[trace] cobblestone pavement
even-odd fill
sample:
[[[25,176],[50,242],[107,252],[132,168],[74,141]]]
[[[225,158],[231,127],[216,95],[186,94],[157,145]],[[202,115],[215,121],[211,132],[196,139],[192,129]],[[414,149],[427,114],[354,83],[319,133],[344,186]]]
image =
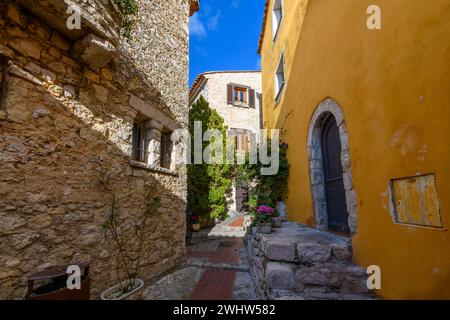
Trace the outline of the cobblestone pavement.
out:
[[[207,229],[194,234],[192,244],[187,247],[187,265],[176,271],[162,278],[145,289],[143,297],[148,300],[253,300],[257,299],[249,269],[246,251],[243,245],[244,232],[242,226],[243,220],[240,216],[229,220],[211,229]]]

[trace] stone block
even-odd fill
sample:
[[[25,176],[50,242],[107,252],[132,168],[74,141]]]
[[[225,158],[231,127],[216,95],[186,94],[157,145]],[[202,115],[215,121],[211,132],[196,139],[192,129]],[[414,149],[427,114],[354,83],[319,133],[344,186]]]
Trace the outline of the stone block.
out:
[[[296,260],[296,248],[295,243],[287,241],[279,240],[272,240],[268,242],[265,248],[265,253],[266,257],[270,260],[280,261],[295,262]]]
[[[81,60],[91,68],[95,70],[96,69],[104,67],[112,58],[116,50],[114,46],[107,40],[92,34],[90,34],[82,40],[77,42],[74,47],[73,51],[74,55],[81,58]]]
[[[266,264],[265,279],[268,287],[272,289],[282,289],[289,290],[295,288],[295,278],[294,273],[290,265],[274,262],[270,262]]]
[[[55,32],[53,32],[50,39],[53,44],[57,47],[62,50],[67,51],[70,49],[70,45],[69,44],[59,33]]]
[[[366,279],[357,277],[346,276],[346,277],[342,285],[341,292],[344,293],[369,293],[370,291],[367,285]]]
[[[332,256],[337,259],[340,260],[351,260],[352,256],[352,250],[350,245],[345,243],[334,243],[330,245],[332,252]]]
[[[41,47],[39,42],[33,39],[13,38],[9,43],[9,44],[13,49],[22,54],[25,56],[34,58],[38,60],[40,57]]]
[[[299,263],[316,263],[325,262],[329,260],[331,256],[331,250],[330,246],[321,244],[314,242],[307,242],[303,243],[299,243],[297,247],[298,253]]]
[[[312,285],[325,286],[329,285],[329,279],[331,273],[329,269],[323,268],[310,267],[306,268],[301,268],[296,272],[295,277],[297,283],[298,281],[300,288],[303,282],[304,285]]]

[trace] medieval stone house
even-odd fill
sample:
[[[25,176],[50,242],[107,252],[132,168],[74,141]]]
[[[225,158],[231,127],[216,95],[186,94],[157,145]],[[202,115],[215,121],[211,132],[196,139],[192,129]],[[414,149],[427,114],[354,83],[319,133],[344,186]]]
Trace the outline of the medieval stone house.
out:
[[[261,109],[262,107],[262,96],[261,71],[222,71],[218,72],[207,72],[199,74],[191,87],[189,100],[191,106],[202,95],[209,103],[223,118],[225,124],[235,137],[235,143],[236,151],[244,153],[248,151],[250,143],[256,143],[259,136],[259,131],[262,127]],[[234,212],[241,212],[243,209],[243,202],[246,196],[246,188],[240,188],[234,183],[231,191],[229,211]]]
[[[174,166],[174,158],[181,153],[176,142],[168,138],[173,130],[186,127],[188,102],[188,51],[189,15],[197,10],[198,1],[181,0],[157,1],[136,0],[139,9],[137,14],[131,17],[132,29],[129,39],[122,37],[124,16],[115,1],[71,1],[78,6],[81,17],[81,28],[68,29],[67,19],[74,13],[63,0],[32,1],[28,0],[4,1],[0,5],[0,278],[0,298],[23,298],[26,291],[26,277],[32,273],[52,266],[81,261],[91,263],[92,291],[94,298],[104,289],[117,283],[115,275],[116,252],[113,241],[104,235],[102,223],[111,210],[111,198],[98,185],[93,174],[106,168],[113,179],[124,214],[121,221],[123,238],[130,242],[129,252],[137,249],[133,239],[135,219],[145,203],[144,186],[152,185],[161,199],[161,207],[151,215],[147,228],[140,276],[147,281],[174,267],[185,259],[185,233],[186,171],[184,166]]]

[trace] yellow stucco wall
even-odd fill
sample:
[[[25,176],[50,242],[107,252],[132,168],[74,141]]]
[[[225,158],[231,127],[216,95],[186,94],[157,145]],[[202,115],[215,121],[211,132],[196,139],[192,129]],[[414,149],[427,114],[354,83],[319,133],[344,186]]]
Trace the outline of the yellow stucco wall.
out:
[[[450,298],[450,235],[448,229],[450,225],[450,156],[449,139],[450,103],[450,0],[284,0],[284,17],[275,44],[272,39],[270,10],[262,50],[264,125],[269,128],[280,128],[288,113],[292,112],[286,121],[284,138],[289,144],[288,156],[291,166],[289,182],[289,197],[287,201],[289,219],[314,225],[308,168],[307,137],[311,118],[318,104],[328,97],[335,99],[343,111],[348,131],[353,182],[357,198],[357,232],[352,239],[355,263],[363,266],[380,265],[382,273],[382,288],[378,293],[380,297],[393,299]],[[389,207],[389,180],[429,173],[435,173],[443,229],[393,223]],[[287,86],[278,106],[274,109],[274,73],[281,51],[285,51]],[[382,12],[382,30],[367,30],[367,7],[372,4],[380,5]]]

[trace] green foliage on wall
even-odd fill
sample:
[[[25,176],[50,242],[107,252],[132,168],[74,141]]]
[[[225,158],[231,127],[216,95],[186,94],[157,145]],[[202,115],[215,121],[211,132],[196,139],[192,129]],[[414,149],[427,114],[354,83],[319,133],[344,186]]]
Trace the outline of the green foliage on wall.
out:
[[[236,180],[246,184],[252,184],[253,186],[251,193],[249,197],[248,206],[250,212],[254,211],[258,205],[267,205],[275,208],[278,201],[283,201],[287,198],[288,190],[289,164],[287,157],[288,144],[281,142],[279,145],[279,169],[276,175],[261,175],[261,169],[263,166],[259,161],[256,165],[249,164],[247,160],[246,164],[237,166],[236,169]],[[271,154],[271,142],[268,138],[268,154]]]
[[[122,27],[124,35],[127,39],[130,39],[132,30],[132,16],[133,16],[137,15],[138,11],[138,6],[136,0],[113,0],[119,7],[124,16],[124,21],[123,19]]]
[[[229,164],[207,164],[203,162],[202,164],[194,164],[188,165],[188,208],[196,215],[202,216],[204,218],[217,218],[222,219],[226,218],[228,212],[227,195],[230,191],[232,180],[233,166]],[[227,128],[224,124],[224,119],[213,109],[209,107],[209,103],[201,96],[196,103],[191,108],[189,112],[189,129],[191,136],[191,151],[192,157],[194,157],[194,121],[202,121],[202,132],[212,129],[216,129],[220,131],[223,137],[226,137]],[[223,153],[224,161],[226,156],[225,147],[226,141],[223,141]],[[202,147],[203,152],[208,145],[209,142],[203,142]],[[195,163],[192,158],[190,163]]]

